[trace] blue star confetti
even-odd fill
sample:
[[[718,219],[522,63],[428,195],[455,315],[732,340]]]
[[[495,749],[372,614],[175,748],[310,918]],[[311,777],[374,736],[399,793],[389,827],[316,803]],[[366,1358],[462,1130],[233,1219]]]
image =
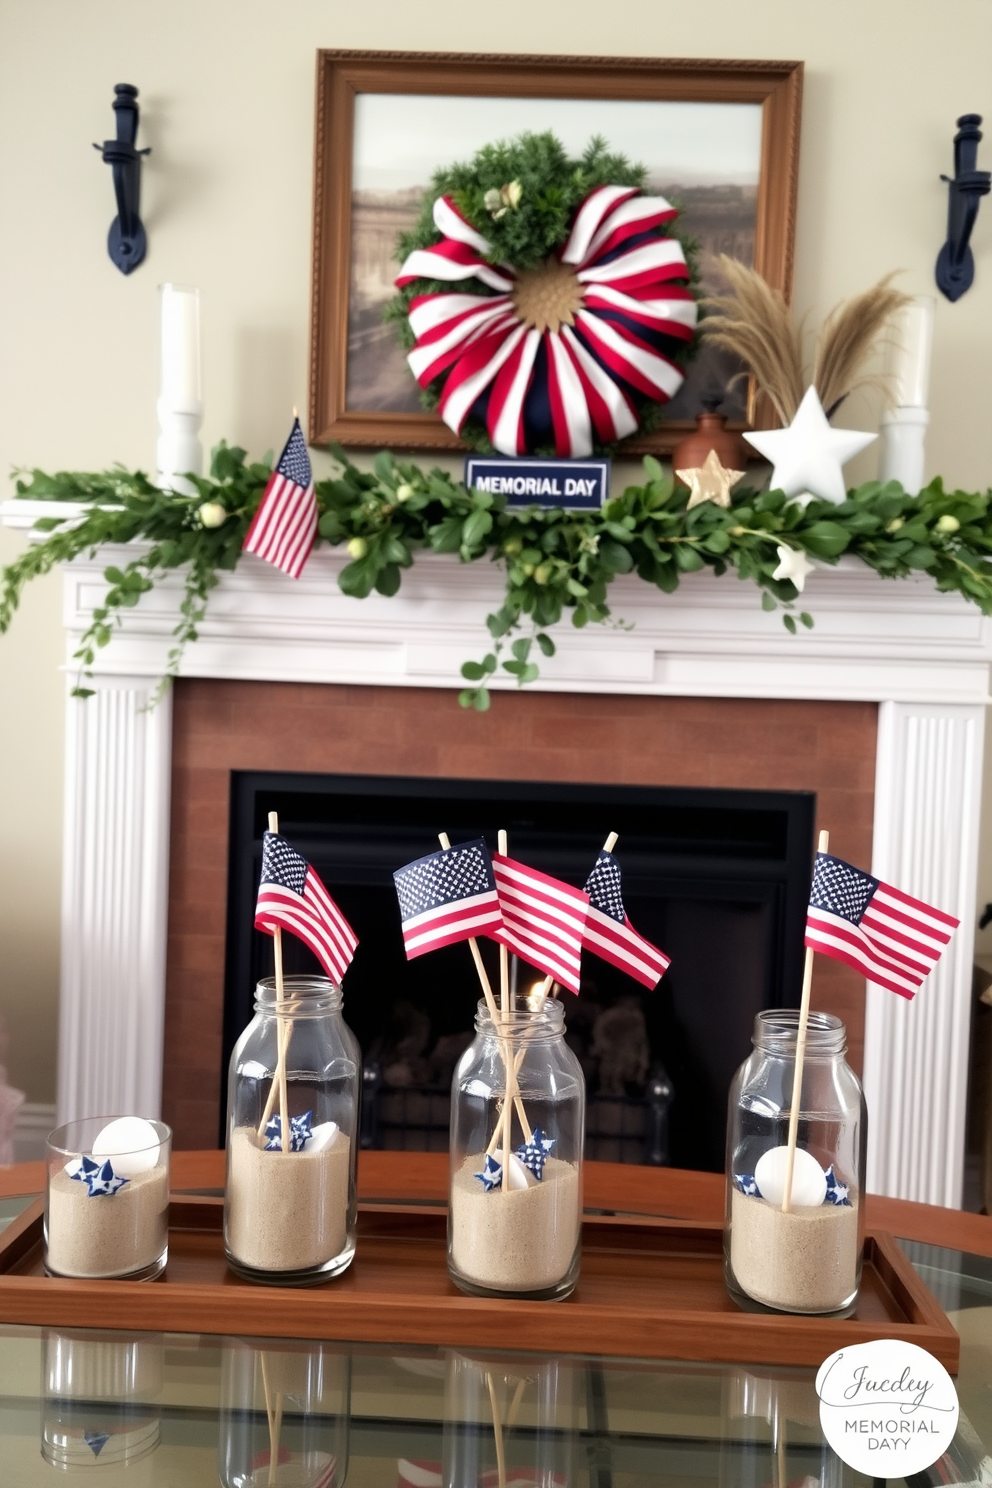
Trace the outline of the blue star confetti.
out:
[[[824,1203],[839,1206],[851,1206],[849,1198],[849,1186],[840,1182],[836,1177],[833,1165],[831,1165],[826,1172],[826,1181],[827,1185]]]
[[[98,1457],[103,1448],[110,1439],[109,1433],[96,1433],[87,1431],[83,1433],[83,1440],[93,1453],[94,1457]]]
[[[544,1137],[540,1128],[534,1128],[532,1140],[518,1148],[516,1154],[525,1167],[533,1173],[539,1181],[543,1178],[543,1172],[545,1164],[555,1144],[555,1140]]]
[[[313,1111],[308,1111],[302,1115],[290,1118],[290,1152],[302,1152],[312,1136],[311,1122]],[[278,1114],[273,1116],[267,1124],[265,1129],[266,1145],[265,1150],[282,1150],[281,1129],[281,1119]]]
[[[489,1192],[500,1186],[502,1175],[502,1165],[496,1161],[491,1155],[487,1154],[483,1171],[474,1175],[482,1184],[485,1191]]]
[[[80,1165],[75,1172],[70,1175],[74,1180],[88,1183],[88,1196],[113,1195],[131,1180],[116,1175],[108,1158],[102,1164],[84,1155],[80,1158]]]
[[[743,1174],[739,1175],[735,1174],[733,1180],[736,1188],[743,1194],[749,1196],[760,1196],[760,1192],[756,1183],[754,1176],[750,1174]]]

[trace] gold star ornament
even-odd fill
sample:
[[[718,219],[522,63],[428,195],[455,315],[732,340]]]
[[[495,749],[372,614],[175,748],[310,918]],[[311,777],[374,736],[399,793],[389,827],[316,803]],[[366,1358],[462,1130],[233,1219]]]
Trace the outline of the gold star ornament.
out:
[[[731,506],[730,489],[743,478],[745,472],[727,469],[722,464],[715,450],[710,450],[702,467],[676,471],[677,477],[688,486],[691,492],[687,507],[688,511],[707,500],[725,509]]]

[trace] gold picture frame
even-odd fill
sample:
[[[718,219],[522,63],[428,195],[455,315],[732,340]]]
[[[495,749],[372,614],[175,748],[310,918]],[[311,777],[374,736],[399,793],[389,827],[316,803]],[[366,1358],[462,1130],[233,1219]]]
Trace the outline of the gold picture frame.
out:
[[[381,306],[392,292],[389,259],[398,229],[411,222],[427,185],[425,159],[467,158],[478,148],[471,131],[490,126],[490,140],[563,119],[569,128],[597,132],[603,119],[616,121],[645,145],[672,156],[672,164],[649,166],[651,189],[665,172],[697,182],[680,186],[687,231],[698,238],[702,221],[711,258],[723,247],[754,265],[771,285],[791,298],[803,64],[795,61],[670,60],[531,56],[499,56],[321,50],[318,54],[314,200],[309,435],[311,444],[455,452],[467,447],[437,416],[418,407],[416,385],[402,363],[394,328],[381,323]],[[626,442],[625,453],[666,453],[693,425],[694,405],[687,399],[659,429]],[[776,421],[748,387],[731,411],[730,427],[767,427]],[[728,181],[720,184],[721,149],[726,152]],[[704,105],[704,109],[657,109],[656,105]],[[695,371],[695,399],[699,399],[702,374]],[[655,131],[652,121],[674,125]]]

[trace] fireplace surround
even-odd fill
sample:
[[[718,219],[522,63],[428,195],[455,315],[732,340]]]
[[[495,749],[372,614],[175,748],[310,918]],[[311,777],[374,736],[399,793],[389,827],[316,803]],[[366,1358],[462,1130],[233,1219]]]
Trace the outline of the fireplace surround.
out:
[[[198,1108],[201,1048],[218,1069],[222,1019],[213,984],[222,983],[228,794],[232,768],[816,790],[818,825],[829,826],[835,851],[962,918],[950,950],[913,1004],[871,987],[864,1002],[864,1079],[870,1108],[869,1187],[875,1191],[951,1206],[960,1203],[983,740],[992,626],[957,596],[936,594],[927,577],[887,583],[853,560],[811,576],[804,601],[817,620],[814,632],[794,638],[760,608],[750,587],[704,574],[689,576],[675,596],[657,596],[637,581],[619,579],[610,595],[615,614],[635,627],[562,634],[558,653],[528,693],[499,692],[490,715],[461,714],[452,691],[460,662],[481,647],[486,613],[499,606],[500,576],[485,567],[422,555],[394,600],[349,601],[335,587],[341,555],[321,549],[297,584],[253,559],[222,579],[174,694],[148,712],[176,619],[182,586],[175,576],[144,598],[98,661],[94,698],[67,705],[59,1118],[114,1108],[158,1115],[165,1091],[181,1143],[209,1113]],[[103,591],[102,565],[128,556],[125,550],[65,569],[64,617],[70,653]],[[857,1038],[860,989],[845,967],[818,965],[813,1005],[829,1006],[833,988]],[[13,501],[0,511],[5,524],[28,529],[51,505]],[[169,992],[184,979],[203,990],[200,1012],[172,1014]]]

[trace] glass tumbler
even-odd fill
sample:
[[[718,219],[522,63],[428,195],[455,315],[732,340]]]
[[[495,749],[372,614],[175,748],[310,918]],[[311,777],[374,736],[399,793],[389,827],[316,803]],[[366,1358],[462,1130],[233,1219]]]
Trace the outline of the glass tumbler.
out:
[[[161,1411],[158,1402],[164,1382],[164,1340],[160,1334],[130,1334],[101,1330],[62,1330],[47,1330],[43,1335],[43,1407],[41,1453],[46,1462],[59,1469],[97,1471],[132,1466],[155,1451],[160,1441]]]
[[[356,1169],[361,1057],[358,1044],[342,1016],[342,989],[323,976],[289,976],[284,981],[285,1000],[278,1005],[274,978],[263,979],[257,986],[254,1017],[232,1052],[229,1075],[226,1190],[224,1224],[226,1256],[231,1267],[246,1279],[270,1284],[307,1285],[325,1281],[347,1269],[354,1254],[356,1223]],[[283,1136],[283,1082],[279,1077],[281,1047],[285,1085],[286,1141]]]
[[[54,1130],[47,1140],[47,1175],[45,1221],[45,1267],[50,1274],[79,1278],[124,1278],[143,1281],[158,1276],[166,1265],[168,1248],[169,1170],[172,1132],[166,1124],[134,1117],[100,1118],[76,1120]]]
[[[468,1293],[554,1299],[569,1295],[577,1282],[580,1260],[585,1087],[581,1065],[564,1041],[564,1011],[561,1002],[548,997],[539,1010],[514,1010],[494,1022],[485,1002],[478,1003],[475,1038],[454,1071],[451,1102],[448,1267],[453,1282]]]
[[[811,1314],[844,1312],[854,1307],[860,1284],[863,1248],[863,1205],[867,1126],[864,1098],[859,1081],[845,1061],[846,1031],[839,1017],[822,1013],[809,1014],[790,1204],[785,1201],[788,1132],[793,1093],[799,1013],[795,1009],[759,1012],[754,1025],[753,1052],[737,1072],[729,1096],[725,1270],[727,1287],[738,1301],[755,1303],[786,1312]]]

